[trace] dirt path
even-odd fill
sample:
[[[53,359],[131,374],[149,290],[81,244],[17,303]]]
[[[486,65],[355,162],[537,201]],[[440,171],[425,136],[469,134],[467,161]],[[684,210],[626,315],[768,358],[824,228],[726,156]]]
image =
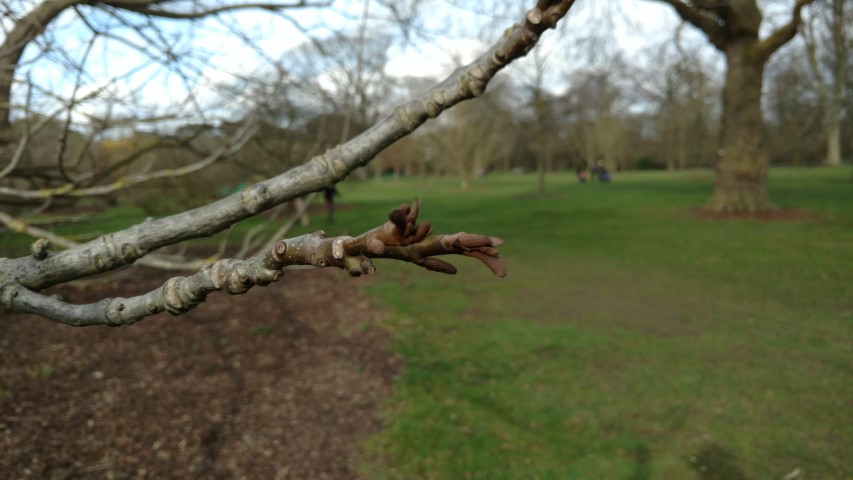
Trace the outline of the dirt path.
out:
[[[380,314],[357,292],[357,281],[332,270],[290,272],[278,285],[254,289],[244,296],[213,295],[195,311],[181,317],[162,315],[125,328],[91,327],[78,330],[34,317],[0,312],[0,478],[168,478],[353,479],[358,442],[379,429],[378,404],[389,395],[398,360],[388,351],[389,335],[377,326]],[[145,271],[141,279],[128,277],[82,289],[64,288],[59,292],[72,302],[86,302],[107,295],[136,295],[161,283],[164,273]]]

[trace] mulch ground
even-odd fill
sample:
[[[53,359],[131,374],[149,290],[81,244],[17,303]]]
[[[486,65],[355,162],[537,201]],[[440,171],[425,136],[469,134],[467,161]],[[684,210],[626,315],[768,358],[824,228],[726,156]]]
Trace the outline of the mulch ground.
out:
[[[399,360],[389,350],[389,334],[380,326],[381,313],[358,293],[357,281],[336,270],[291,271],[278,283],[237,296],[215,293],[194,311],[177,318],[164,314],[127,327],[69,327],[35,317],[0,311],[0,478],[101,478],[340,479],[357,478],[358,443],[381,428],[377,407],[390,395]],[[131,274],[78,288],[64,287],[56,291],[74,303],[92,302],[106,296],[131,296],[157,287],[169,274],[134,268]]]

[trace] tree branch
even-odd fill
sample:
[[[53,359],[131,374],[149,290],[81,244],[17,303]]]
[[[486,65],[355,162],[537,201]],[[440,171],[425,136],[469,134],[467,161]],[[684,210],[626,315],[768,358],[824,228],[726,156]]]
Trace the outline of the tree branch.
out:
[[[813,2],[815,0],[797,0],[793,8],[791,21],[779,28],[756,46],[756,54],[765,61],[781,47],[794,38],[797,32],[802,19],[802,9]]]
[[[654,0],[670,5],[683,20],[691,24],[701,30],[715,47],[721,50],[725,47],[724,38],[725,32],[722,26],[714,16],[709,14],[698,8],[692,7],[679,0]]]
[[[66,249],[78,247],[79,243],[46,230],[37,227],[25,221],[0,211],[0,222],[11,231],[38,239],[31,246],[32,256],[37,259],[44,259],[48,254],[47,249],[53,245]],[[179,271],[177,270],[191,271],[200,268],[208,259],[189,259],[179,255],[151,254],[136,262],[135,265],[166,270]]]
[[[535,44],[544,31],[554,27],[574,3],[574,0],[538,0],[536,6],[527,13],[524,21],[507,30],[499,41],[473,62],[460,68],[420,98],[396,108],[394,112],[358,136],[291,170],[208,205],[171,216],[148,222],[99,238],[80,246],[37,260],[27,257],[19,259],[0,259],[0,270],[15,278],[24,287],[36,290],[67,281],[116,268],[133,262],[155,249],[189,239],[213,235],[235,223],[290,199],[318,190],[342,180],[355,169],[366,164],[384,148],[459,102],[481,95],[494,75],[510,62],[525,55]]]
[[[3,136],[10,134],[10,109],[11,91],[15,70],[19,63],[25,47],[39,35],[49,23],[59,15],[65,9],[79,2],[79,0],[61,0],[57,1],[42,1],[25,16],[14,23],[14,27],[9,31],[0,48],[0,63],[3,67],[0,77],[0,146],[12,140]]]
[[[146,0],[136,1],[103,2],[104,4],[143,15],[174,19],[198,19],[230,11],[249,9],[257,9],[275,11],[298,8],[316,8],[330,6],[332,1],[313,2],[304,0],[289,3],[273,2],[263,2],[259,3],[247,2],[183,12],[166,10],[159,8],[150,8],[151,5],[163,3],[158,1]]]
[[[174,315],[185,313],[204,301],[210,293],[220,289],[232,294],[243,294],[255,285],[265,286],[280,279],[284,267],[295,265],[308,265],[316,267],[335,267],[347,270],[351,276],[375,273],[372,258],[385,258],[406,261],[436,272],[454,274],[457,270],[449,263],[434,257],[441,255],[463,255],[478,259],[499,277],[506,276],[507,270],[496,249],[504,242],[498,238],[460,232],[452,235],[430,236],[431,229],[428,223],[417,225],[418,206],[416,199],[412,206],[404,205],[392,211],[386,223],[357,237],[328,237],[321,231],[277,242],[263,253],[245,260],[225,259],[206,265],[190,277],[173,277],[158,288],[138,297],[105,299],[95,304],[73,305],[54,297],[40,294],[7,277],[0,277],[0,303],[16,311],[31,313],[72,326],[111,325],[129,325],[149,316],[166,311]]]
[[[67,183],[58,187],[35,190],[29,190],[0,186],[0,195],[9,196],[28,200],[58,197],[70,197],[79,198],[105,195],[111,193],[154,180],[165,178],[175,178],[191,174],[201,170],[221,159],[229,157],[241,149],[257,130],[257,123],[252,121],[234,135],[229,142],[205,158],[194,163],[177,168],[159,170],[149,173],[139,173],[131,174],[116,180],[109,184],[78,189],[74,183]]]

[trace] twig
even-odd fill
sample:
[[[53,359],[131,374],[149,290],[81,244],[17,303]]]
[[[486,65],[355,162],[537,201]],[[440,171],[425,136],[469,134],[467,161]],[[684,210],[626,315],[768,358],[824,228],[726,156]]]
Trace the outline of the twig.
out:
[[[435,257],[442,255],[462,255],[478,259],[499,277],[505,276],[508,270],[495,249],[503,243],[499,238],[461,232],[450,235],[431,236],[430,223],[417,224],[418,205],[416,200],[411,207],[404,205],[392,211],[384,224],[356,237],[328,237],[321,231],[286,240],[280,240],[260,254],[245,260],[225,259],[206,265],[190,277],[173,277],[158,288],[140,296],[106,299],[94,304],[73,305],[51,296],[46,296],[24,287],[12,278],[0,277],[0,303],[16,311],[35,314],[62,323],[75,326],[108,325],[112,326],[132,324],[146,317],[166,311],[174,315],[185,313],[205,301],[210,293],[221,289],[231,294],[243,294],[255,285],[265,286],[280,279],[283,274],[282,269],[292,265],[310,265],[316,267],[337,267],[345,270],[352,276],[375,273],[372,258],[382,258],[406,261],[433,271],[449,274],[457,273],[455,267],[446,261]]]

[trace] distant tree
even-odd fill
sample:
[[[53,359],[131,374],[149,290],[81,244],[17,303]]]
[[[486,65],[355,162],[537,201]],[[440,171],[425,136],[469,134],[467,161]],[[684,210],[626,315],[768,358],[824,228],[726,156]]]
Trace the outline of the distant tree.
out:
[[[842,161],[841,129],[843,104],[848,86],[851,58],[850,58],[853,24],[853,9],[847,0],[822,0],[817,3],[805,25],[803,38],[805,42],[808,62],[814,81],[814,87],[820,97],[824,113],[824,123],[826,143],[825,164],[829,166],[840,166]]]
[[[459,176],[461,190],[468,190],[472,178],[499,165],[504,157],[510,154],[512,142],[508,140],[511,135],[512,116],[500,101],[500,94],[496,91],[485,94],[478,102],[463,105],[453,110],[450,115],[442,119],[439,127],[431,130],[428,136],[439,157],[439,167],[445,171]]]
[[[647,78],[640,87],[655,107],[653,117],[655,148],[656,155],[670,170],[709,165],[712,161],[716,130],[714,126],[716,118],[713,107],[717,90],[712,74],[712,69],[702,58],[700,52],[683,46],[677,37],[675,43],[670,39],[656,48],[647,62],[644,72]]]
[[[800,50],[793,50],[788,55],[776,59],[767,66],[764,100],[767,135],[767,154],[771,164],[786,165],[819,165],[825,161],[825,151],[826,142],[822,125],[823,112],[821,99],[813,85],[805,53]]]
[[[717,176],[713,193],[706,205],[707,210],[718,212],[755,212],[770,209],[767,193],[767,175],[768,161],[763,142],[764,130],[761,102],[764,68],[771,56],[796,35],[802,19],[802,9],[815,0],[796,0],[790,11],[790,20],[764,38],[759,37],[763,16],[756,0],[731,0],[722,2],[713,0],[654,0],[671,5],[682,19],[697,28],[706,36],[710,43],[724,54],[727,67],[722,101],[723,107],[716,164]]]
[[[529,52],[546,30],[554,28],[572,6],[574,0],[538,0],[519,22],[501,33],[495,45],[422,95],[399,105],[365,131],[297,166],[197,208],[156,219],[79,244],[0,212],[0,222],[11,230],[36,237],[28,257],[0,259],[0,306],[77,326],[130,324],[163,311],[179,316],[203,302],[210,293],[220,290],[235,294],[279,280],[286,265],[334,266],[354,276],[373,273],[372,258],[387,258],[410,262],[432,271],[455,273],[455,267],[436,256],[456,254],[478,259],[499,277],[507,273],[496,249],[502,242],[494,237],[463,233],[434,236],[428,223],[417,224],[418,203],[393,209],[385,223],[358,236],[327,238],[322,232],[276,241],[256,255],[245,259],[229,258],[198,266],[191,275],[171,277],[159,288],[132,298],[107,298],[94,304],[74,305],[40,292],[49,287],[135,263],[161,265],[170,259],[151,253],[165,246],[219,232],[238,222],[289,200],[333,185],[373,159],[381,150],[463,100],[481,96],[494,75],[506,65]],[[100,2],[47,0],[39,2],[3,2],[0,6],[10,26],[0,48],[0,146],[6,163],[0,177],[13,175],[23,154],[31,146],[32,132],[42,125],[32,121],[36,97],[60,97],[59,92],[42,91],[42,84],[30,81],[24,72],[38,73],[39,58],[61,51],[54,48],[52,24],[63,15],[90,31],[91,46],[103,37],[117,43],[128,43],[163,66],[185,66],[172,34],[158,28],[158,19],[192,20],[244,8],[270,10],[325,6],[325,2],[266,3],[205,1],[192,2],[161,0]],[[94,197],[120,191],[128,184],[138,184],[177,174],[192,175],[220,159],[237,155],[258,130],[258,110],[250,112],[232,135],[224,131],[209,135],[220,143],[196,162],[176,169],[137,172],[110,183],[92,184],[88,172],[77,178],[63,173],[67,135],[61,134],[55,164],[62,178],[52,188],[33,190],[11,181],[0,187],[0,196],[48,202],[56,198]],[[102,88],[86,89],[88,49],[61,58],[71,64],[77,80],[70,96],[61,97],[58,116],[65,117],[63,132],[68,132],[78,103],[104,92]],[[283,85],[274,82],[258,86],[255,93],[239,87],[236,99],[275,98]],[[174,118],[136,112],[128,122],[159,124]],[[19,138],[12,127],[13,109],[27,118],[27,127]],[[123,113],[139,105],[132,99],[119,98]],[[102,114],[91,119],[96,124],[108,118],[115,128],[117,119]],[[14,85],[22,86],[22,96],[12,95]],[[360,102],[353,102],[352,111],[361,114]],[[198,98],[190,97],[189,105],[199,106]],[[95,127],[89,139],[104,130]],[[180,74],[182,82],[196,77]],[[51,245],[65,249],[56,252]]]
[[[609,70],[595,70],[575,73],[571,86],[562,100],[565,119],[569,127],[568,140],[573,156],[579,159],[577,163],[582,163],[591,168],[599,160],[603,161],[606,167],[611,170],[627,166],[625,121],[626,117],[621,109],[623,97],[622,88],[614,80],[618,74]]]

